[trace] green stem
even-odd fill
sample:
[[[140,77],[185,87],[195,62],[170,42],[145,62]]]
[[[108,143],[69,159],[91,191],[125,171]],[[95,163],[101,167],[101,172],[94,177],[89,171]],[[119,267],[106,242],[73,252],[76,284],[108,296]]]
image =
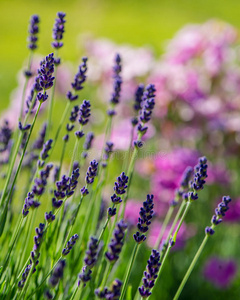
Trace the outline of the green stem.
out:
[[[184,207],[186,204],[185,200],[184,202],[183,200],[179,208],[176,216],[175,217],[169,232],[165,243],[164,244],[165,247],[167,245],[169,241],[175,227],[183,211]],[[164,246],[163,249],[161,250],[160,257],[160,261],[161,263],[164,256],[165,252],[165,248]]]
[[[104,225],[102,229],[98,238],[98,246],[99,244],[101,239],[106,229],[110,219],[110,218],[109,216],[106,220]],[[115,207],[115,204],[113,204],[112,209],[116,208]]]
[[[37,110],[32,123],[27,139],[18,165],[17,170],[14,177],[11,187],[6,200],[5,206],[3,209],[3,213],[1,217],[1,231],[3,231],[5,224],[5,219],[7,214],[8,204],[17,178],[22,165],[23,160],[28,144],[30,138],[36,121],[40,108],[42,103],[40,102]],[[7,185],[5,185],[5,187],[2,198],[1,201],[5,197],[4,193],[6,193]],[[14,161],[10,169],[12,169],[16,158],[17,152],[16,150],[16,155],[14,155]],[[21,132],[19,140],[21,143],[21,138],[22,134]],[[9,176],[9,180],[11,175],[11,173]],[[20,142],[18,146],[17,149],[20,145]]]
[[[21,121],[23,116],[23,112],[25,97],[27,85],[29,81],[29,79],[30,78],[26,77],[23,89],[21,103],[20,113],[19,117],[19,121]],[[28,60],[28,66],[27,64],[28,71],[31,71],[31,64],[33,53],[33,51],[30,51],[29,57]]]
[[[198,260],[206,244],[209,237],[209,235],[206,235],[201,244],[197,252],[188,269],[177,291],[173,299],[173,300],[177,300],[179,297],[186,283]]]
[[[133,251],[132,254],[129,264],[127,272],[125,276],[124,284],[123,285],[120,298],[119,299],[119,300],[123,300],[125,295],[129,279],[132,269],[134,263],[139,249],[139,245],[141,245],[137,243],[135,246]]]
[[[48,140],[50,134],[52,123],[52,117],[53,103],[55,91],[56,82],[57,68],[55,65],[54,71],[54,75],[52,75],[56,78],[55,79],[53,83],[53,86],[51,90],[51,94],[49,103],[48,116],[47,128],[45,140]],[[56,55],[57,57],[57,54]]]
[[[105,287],[108,279],[109,277],[109,275],[112,269],[113,265],[114,264],[110,264],[109,262],[107,262],[107,266],[105,270],[105,271],[101,285],[103,287]]]
[[[77,285],[70,299],[71,300],[73,300],[75,297],[77,293],[78,289],[78,285]]]
[[[62,115],[62,117],[59,123],[59,125],[56,132],[55,136],[53,140],[52,148],[48,158],[49,159],[51,154],[52,154],[53,151],[56,144],[61,130],[67,115],[69,111],[71,102],[69,101],[68,101],[65,107],[65,109]]]
[[[58,259],[54,265],[47,274],[41,282],[31,294],[28,298],[28,299],[32,298],[32,297],[37,291],[44,283],[47,279],[48,277],[55,268],[60,260],[62,259],[62,257],[61,255],[59,259]]]
[[[173,206],[170,206],[166,215],[160,231],[158,237],[154,246],[154,249],[159,249],[162,238],[168,224],[171,218],[174,208]]]
[[[64,156],[65,154],[67,142],[65,141],[63,141],[63,146],[61,155],[59,168],[59,172],[57,180],[59,180],[61,172],[63,161]]]

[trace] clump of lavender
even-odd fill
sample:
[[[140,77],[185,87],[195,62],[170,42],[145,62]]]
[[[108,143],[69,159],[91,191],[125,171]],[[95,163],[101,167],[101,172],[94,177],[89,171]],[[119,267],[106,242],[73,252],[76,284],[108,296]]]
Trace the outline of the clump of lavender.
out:
[[[96,160],[92,160],[94,161],[91,161],[88,169],[86,175],[85,180],[87,185],[82,188],[81,191],[82,195],[86,196],[89,192],[87,188],[88,185],[93,184],[94,180],[97,175],[98,167],[98,162]]]
[[[116,210],[115,205],[120,203],[122,202],[122,198],[119,196],[125,194],[126,192],[128,180],[128,177],[123,171],[120,176],[117,177],[117,181],[113,184],[115,184],[114,189],[115,193],[111,196],[111,200],[113,204],[112,208],[108,208],[108,217],[111,217],[115,215],[116,214]]]
[[[115,279],[112,284],[110,288],[108,289],[107,287],[101,288],[99,288],[95,290],[95,294],[98,298],[103,299],[107,299],[112,300],[117,299],[115,300],[119,299],[121,293],[121,289],[122,283],[119,279]]]
[[[32,15],[31,19],[30,20],[29,33],[28,42],[29,40],[28,48],[33,51],[33,50],[37,49],[37,45],[39,29],[38,23],[39,25],[40,20],[38,15]]]
[[[143,84],[139,84],[139,85],[136,90],[135,95],[134,103],[133,107],[134,111],[138,114],[142,107],[143,96],[144,90],[144,86]],[[135,127],[138,123],[138,119],[137,117],[133,117],[131,120],[132,126]]]
[[[156,250],[152,250],[152,252],[148,261],[146,271],[144,271],[143,284],[138,290],[142,298],[148,298],[151,294],[151,290],[154,286],[156,278],[157,278],[160,265],[161,265],[160,260],[160,255],[158,251]]]
[[[53,29],[53,36],[54,42],[52,42],[52,44],[53,48],[58,49],[62,47],[63,45],[62,38],[63,40],[63,34],[65,30],[64,25],[66,21],[64,18],[65,18],[66,14],[62,12],[58,12],[57,14],[57,18],[55,20],[55,25]]]
[[[74,82],[71,84],[74,91],[75,92],[68,91],[66,97],[71,101],[75,101],[77,98],[78,100],[78,95],[76,95],[76,92],[81,90],[82,88],[83,90],[83,84],[86,80],[87,76],[86,77],[87,67],[87,57],[83,57],[82,60],[83,61],[82,64],[80,64],[78,73],[75,75]]]
[[[43,168],[44,165],[47,158],[49,157],[49,153],[52,148],[52,145],[53,141],[54,140],[50,139],[44,143],[43,148],[40,154],[40,159],[38,161],[38,167],[39,169]]]
[[[66,247],[62,250],[62,255],[65,256],[70,253],[71,249],[72,249],[76,242],[79,237],[78,234],[74,234],[76,235],[73,235],[67,243]]]
[[[218,204],[217,208],[215,209],[215,213],[212,218],[211,221],[211,227],[207,226],[205,229],[205,233],[208,235],[212,235],[215,233],[214,228],[214,227],[218,225],[222,222],[222,218],[224,217],[226,213],[229,209],[229,208],[228,204],[231,202],[231,198],[229,196],[225,196],[222,198],[222,202]]]
[[[197,193],[198,191],[203,189],[206,182],[205,180],[207,177],[207,166],[208,168],[207,162],[207,158],[205,157],[200,157],[199,160],[198,164],[195,166],[194,171],[194,177],[193,181],[190,182],[190,185],[193,190],[194,191],[189,192],[188,195],[188,199],[190,199],[190,201],[194,201],[198,199],[198,195]]]
[[[85,140],[85,142],[83,146],[83,149],[86,151],[83,151],[82,156],[83,158],[87,158],[88,154],[87,152],[91,149],[94,138],[94,133],[92,132],[88,132],[90,133],[87,133]]]
[[[147,195],[147,197],[146,201],[143,202],[143,207],[140,208],[140,214],[139,212],[140,217],[139,217],[137,226],[139,231],[135,232],[137,233],[133,235],[135,241],[139,244],[145,241],[146,237],[144,233],[145,233],[148,231],[148,227],[151,223],[150,219],[151,220],[153,216],[153,205],[154,207],[153,200],[154,196],[152,195]]]
[[[43,195],[44,192],[47,184],[47,180],[50,174],[51,169],[53,168],[53,164],[47,164],[45,168],[46,169],[41,170],[39,175],[40,176],[35,178],[33,187],[31,191],[30,191],[25,199],[25,203],[22,211],[23,217],[26,217],[28,215],[30,207],[31,208],[37,208],[40,204],[40,203],[37,198],[42,195]]]
[[[106,147],[105,145],[102,161],[102,166],[103,168],[107,167],[108,162],[111,154],[113,152],[113,148],[114,144],[110,141],[107,141],[106,143]]]
[[[12,131],[9,126],[9,124],[7,120],[6,119],[0,129],[0,153],[1,153],[7,150],[12,136]]]
[[[138,132],[138,135],[141,137],[146,133],[148,128],[145,124],[149,122],[151,118],[153,109],[154,109],[155,103],[155,94],[156,90],[154,85],[153,84],[149,84],[146,88],[143,94],[142,101],[142,108],[140,111],[139,120],[139,124],[137,128]],[[135,146],[137,145],[136,143]]]
[[[62,259],[58,262],[58,263],[51,276],[49,280],[49,284],[51,287],[55,287],[58,283],[63,277],[63,275],[64,269],[66,265],[66,261]]]
[[[79,171],[78,167],[77,169],[73,170],[72,173],[71,177],[69,177],[65,175],[63,175],[61,180],[56,182],[56,186],[57,188],[58,189],[54,190],[54,198],[52,198],[52,205],[54,209],[58,208],[62,205],[63,201],[62,199],[66,198],[64,197],[68,198],[73,195],[74,191],[76,188],[78,182],[78,178],[80,174]]]
[[[84,286],[86,285],[86,284],[91,278],[92,271],[91,270],[94,266],[96,264],[98,251],[98,239],[94,237],[91,237],[89,242],[88,244],[88,248],[85,256],[84,261],[86,265],[82,268],[82,272],[79,275],[78,287],[82,281]]]
[[[112,108],[108,110],[108,115],[111,116],[115,115],[116,113],[114,107],[119,103],[121,88],[122,83],[122,79],[120,75],[122,69],[121,62],[121,58],[119,54],[117,54],[114,61],[115,63],[113,70],[114,73],[113,78],[114,79],[113,88],[114,90],[110,99],[110,103]]]
[[[125,235],[125,231],[127,228],[127,224],[122,220],[120,220],[116,225],[116,227],[113,234],[113,237],[108,247],[109,249],[105,254],[105,256],[110,263],[115,263],[118,259],[122,249],[123,245],[123,240]]]

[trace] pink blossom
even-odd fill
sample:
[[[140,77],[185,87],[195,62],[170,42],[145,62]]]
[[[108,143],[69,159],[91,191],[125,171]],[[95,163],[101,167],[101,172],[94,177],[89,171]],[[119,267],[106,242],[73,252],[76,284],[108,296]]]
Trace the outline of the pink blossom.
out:
[[[220,258],[218,257],[213,257],[209,258],[204,267],[203,274],[204,278],[208,281],[214,284],[214,286],[219,287],[217,288],[223,289],[228,288],[232,283],[234,279],[237,272],[237,265],[235,261],[233,260]]]
[[[187,224],[183,222],[182,226],[181,226],[177,236],[177,240],[175,245],[173,249],[178,250],[183,248],[184,247],[187,240],[196,234],[196,229],[194,225],[192,224],[185,225]],[[149,247],[153,248],[154,247],[161,229],[162,224],[158,221],[154,221],[150,226],[149,234],[147,238],[147,242],[149,246]],[[169,225],[164,232],[162,240],[160,244],[160,248],[162,247],[168,236],[171,226]]]

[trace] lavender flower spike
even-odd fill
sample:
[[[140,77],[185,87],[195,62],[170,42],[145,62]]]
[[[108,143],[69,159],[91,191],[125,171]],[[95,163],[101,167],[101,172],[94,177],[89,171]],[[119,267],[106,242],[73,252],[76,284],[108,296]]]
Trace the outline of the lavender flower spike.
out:
[[[61,278],[63,278],[63,272],[66,265],[66,264],[65,260],[60,260],[57,265],[56,268],[55,268],[53,273],[49,280],[49,284],[51,287],[55,287],[58,283]]]
[[[125,231],[127,228],[127,224],[122,220],[118,222],[116,226],[116,229],[114,230],[113,237],[108,247],[109,249],[109,251],[105,253],[105,256],[109,262],[114,263],[118,260],[123,244],[124,234],[125,236]]]
[[[91,270],[94,266],[96,264],[98,251],[98,239],[94,237],[91,237],[88,246],[88,250],[86,251],[86,255],[84,259],[84,262],[87,264],[82,268],[82,272],[79,275],[78,287],[81,283],[82,281],[83,283],[84,288],[86,284],[91,278],[92,271]]]
[[[32,15],[31,20],[30,18],[29,34],[30,34],[28,38],[29,43],[28,48],[33,51],[34,50],[37,48],[37,44],[38,38],[37,36],[39,32],[39,28],[38,25],[40,21],[39,16],[37,15]]]
[[[58,18],[56,18],[55,27],[54,25],[53,32],[53,39],[55,40],[52,44],[53,48],[58,49],[62,47],[63,45],[64,44],[60,41],[63,39],[63,34],[65,30],[64,27],[64,25],[66,21],[64,19],[66,15],[66,14],[62,12],[58,12],[57,15]]]
[[[81,125],[86,125],[88,123],[90,115],[91,115],[91,111],[90,108],[91,106],[90,101],[86,100],[85,99],[80,107],[79,112],[79,120],[78,120]]]
[[[76,235],[73,235],[67,243],[66,248],[65,247],[62,251],[62,255],[65,256],[70,252],[72,248],[75,244],[78,238],[79,238],[78,234],[74,234]]]
[[[228,204],[231,202],[231,198],[229,196],[225,196],[222,198],[222,202],[219,204],[218,205],[216,209],[215,208],[215,213],[212,218],[211,221],[212,226],[210,227],[207,226],[205,229],[205,233],[208,235],[213,235],[215,232],[213,228],[218,225],[222,222],[222,218],[224,217],[226,213],[229,209],[229,208]]]
[[[148,298],[151,294],[151,290],[154,286],[156,278],[157,278],[160,265],[161,265],[160,260],[160,255],[158,251],[156,250],[152,250],[152,252],[148,261],[147,267],[147,271],[144,271],[143,285],[138,289],[140,294],[142,297],[143,298]]]
[[[140,217],[139,217],[137,226],[140,232],[136,232],[137,233],[133,235],[135,241],[139,244],[146,240],[146,236],[143,234],[141,236],[140,231],[142,233],[146,233],[148,231],[148,227],[151,223],[150,219],[151,220],[153,216],[153,210],[152,210],[154,205],[153,202],[153,195],[147,195],[147,198],[145,202],[143,202],[143,207],[140,208],[140,214],[139,212]]]

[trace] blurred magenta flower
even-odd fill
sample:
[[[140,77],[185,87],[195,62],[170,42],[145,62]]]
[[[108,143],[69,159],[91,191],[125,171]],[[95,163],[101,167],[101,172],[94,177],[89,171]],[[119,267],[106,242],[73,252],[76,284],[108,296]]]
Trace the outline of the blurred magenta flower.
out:
[[[220,289],[224,289],[230,286],[234,279],[237,272],[237,266],[236,261],[229,259],[225,259],[217,257],[212,257],[210,258],[209,258],[204,267],[203,274],[204,278],[210,282],[215,286]]]
[[[240,222],[240,198],[239,198],[234,201],[232,201],[231,205],[231,209],[227,212],[225,217],[225,221],[230,222]]]
[[[196,234],[196,227],[192,224],[188,224],[187,226],[185,222],[184,221],[178,233],[178,237],[175,245],[173,249],[177,250],[181,250],[185,245],[187,240],[192,237]],[[159,233],[161,229],[162,223],[156,221],[152,223],[149,234],[147,238],[147,242],[149,246],[150,247],[154,247],[155,244],[157,240]],[[169,225],[164,233],[162,240],[160,244],[160,250],[168,236],[171,226]]]
[[[140,209],[142,205],[141,201],[138,201],[133,199],[129,199],[127,202],[125,212],[124,217],[131,225],[136,227],[138,222],[139,214]]]

